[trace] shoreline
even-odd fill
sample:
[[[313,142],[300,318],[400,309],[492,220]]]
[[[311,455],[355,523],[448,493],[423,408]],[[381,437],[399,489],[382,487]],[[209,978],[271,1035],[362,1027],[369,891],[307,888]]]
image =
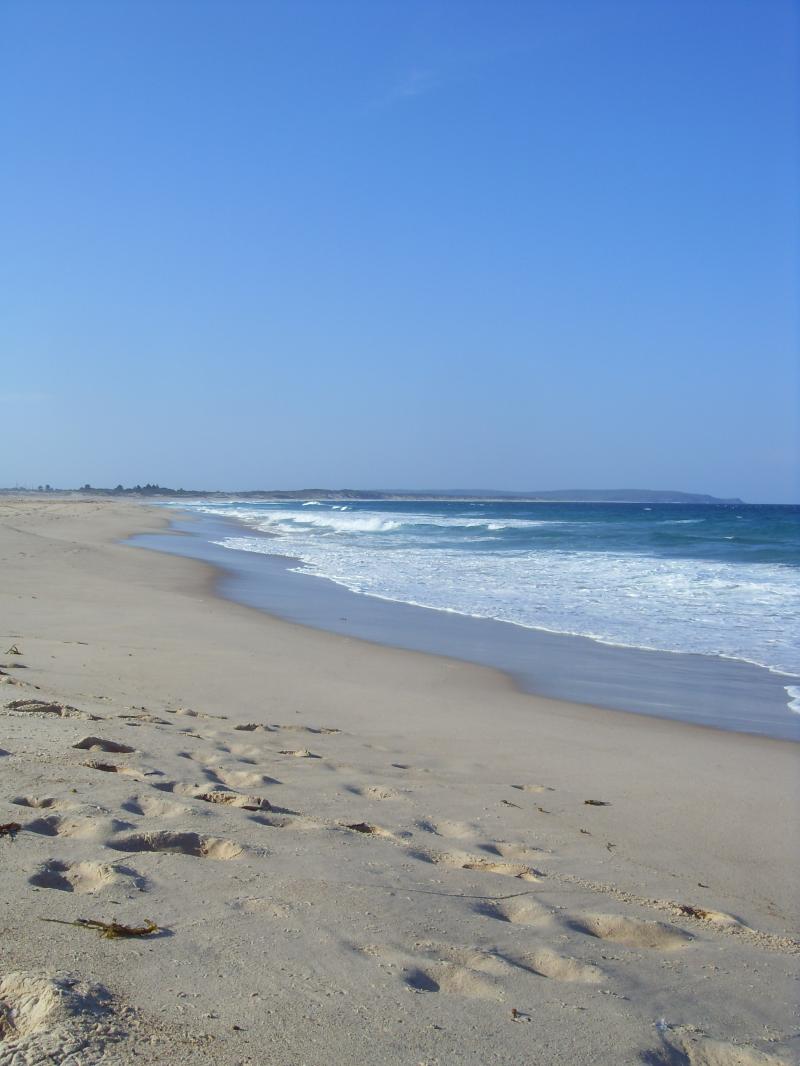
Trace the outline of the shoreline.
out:
[[[797,825],[776,816],[798,799],[797,744],[522,694],[498,670],[373,644],[287,622],[214,595],[215,575],[204,563],[118,544],[135,529],[162,529],[167,516],[137,505],[93,501],[43,504],[18,499],[0,503],[2,651],[14,644],[22,654],[0,656],[0,766],[3,772],[0,823],[19,822],[15,838],[1,840],[0,895],[7,901],[0,1001],[22,1012],[22,987],[41,1009],[29,1026],[0,1032],[0,1053],[59,1054],[80,1042],[88,1065],[104,1053],[120,1064],[340,1066],[359,1060],[405,1066],[426,1062],[617,1066],[624,1063],[703,1066],[788,1066],[799,1058],[794,1024]],[[138,925],[151,918],[164,932],[139,940],[108,941],[67,925],[42,925],[42,915],[64,922],[91,917]],[[10,706],[31,699],[61,711]]]
[[[786,685],[800,679],[739,659],[618,645],[575,634],[552,632],[356,593],[327,578],[296,572],[292,558],[220,548],[215,542],[242,529],[252,536],[252,529],[233,520],[170,509],[171,528],[161,534],[130,538],[131,545],[205,561],[219,570],[218,595],[287,621],[389,647],[433,655],[501,671],[524,693],[575,702],[589,707],[681,721],[694,725],[800,742],[800,716],[790,710]]]

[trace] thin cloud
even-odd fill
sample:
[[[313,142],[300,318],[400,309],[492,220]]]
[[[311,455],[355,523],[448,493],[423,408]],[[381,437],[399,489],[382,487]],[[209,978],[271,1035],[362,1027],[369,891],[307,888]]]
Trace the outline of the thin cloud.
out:
[[[417,97],[431,91],[438,83],[436,76],[431,71],[418,69],[414,69],[407,74],[393,89],[389,95],[389,99],[405,99]]]
[[[417,98],[427,94],[436,88],[440,83],[439,77],[430,70],[415,68],[406,73],[388,92],[371,103],[370,108],[378,108],[387,107]]]

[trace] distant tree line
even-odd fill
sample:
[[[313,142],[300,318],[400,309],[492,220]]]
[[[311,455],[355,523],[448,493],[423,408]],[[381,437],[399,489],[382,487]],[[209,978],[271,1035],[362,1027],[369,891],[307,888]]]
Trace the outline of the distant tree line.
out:
[[[101,495],[142,495],[187,496],[206,495],[202,490],[186,490],[182,488],[177,489],[161,486],[155,483],[137,484],[131,487],[125,487],[121,483],[112,488],[96,487],[87,482],[78,488],[58,489],[49,484],[40,484],[34,489],[19,484],[12,489],[6,488],[0,488],[2,492],[16,491],[21,492],[39,492],[43,493],[58,492],[83,492]]]
[[[181,488],[177,489],[161,486],[155,483],[137,484],[131,487],[124,487],[121,483],[116,485],[113,489],[94,487],[87,483],[81,487],[81,491],[90,492],[97,494],[114,495],[166,495],[170,496],[181,495],[196,495],[198,494]]]

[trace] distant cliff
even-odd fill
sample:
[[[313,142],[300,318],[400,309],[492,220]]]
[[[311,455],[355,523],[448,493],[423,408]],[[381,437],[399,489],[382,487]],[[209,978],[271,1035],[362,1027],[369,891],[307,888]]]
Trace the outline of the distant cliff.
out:
[[[742,500],[738,498],[720,498],[707,494],[696,494],[678,491],[634,489],[594,490],[564,490],[513,492],[486,489],[442,490],[351,490],[308,489],[308,490],[236,493],[241,496],[261,496],[284,500],[301,499],[402,500],[485,500],[525,502],[555,502],[689,504],[742,504]]]
[[[637,489],[616,489],[614,490],[562,490],[526,493],[525,498],[549,501],[658,503],[709,504],[740,504],[744,502],[739,498],[720,498],[707,494],[700,494],[677,491]]]

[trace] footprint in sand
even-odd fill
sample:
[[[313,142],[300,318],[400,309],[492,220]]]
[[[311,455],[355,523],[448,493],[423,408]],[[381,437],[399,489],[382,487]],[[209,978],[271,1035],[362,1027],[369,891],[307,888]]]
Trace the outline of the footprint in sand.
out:
[[[65,818],[58,815],[49,815],[37,819],[26,824],[23,829],[43,836],[58,837],[66,837],[80,839],[98,839],[108,834],[132,828],[131,823],[116,819],[98,818],[79,819],[75,818]]]
[[[561,981],[590,984],[600,983],[606,976],[600,968],[573,958],[561,955],[549,948],[541,948],[534,952],[522,955],[514,960],[516,964],[540,976]]]
[[[99,771],[109,773],[114,773],[138,779],[144,778],[145,773],[139,770],[114,764],[95,761],[91,761],[81,764],[85,767]]]
[[[340,729],[327,727],[314,727],[306,725],[287,724],[273,724],[270,728],[274,731],[284,730],[282,731],[304,732],[316,735],[333,735],[341,732]]]
[[[525,864],[500,862],[494,862],[472,854],[458,852],[440,853],[428,852],[417,849],[413,849],[409,852],[412,856],[425,862],[473,872],[491,873],[533,882],[541,881],[542,873]]]
[[[219,744],[215,746],[215,750],[223,754],[228,754],[236,757],[239,761],[251,764],[264,756],[264,750],[253,745],[241,744],[234,743],[229,745],[223,744]]]
[[[210,781],[227,786],[232,789],[245,788],[256,788],[282,783],[276,779],[260,773],[251,771],[241,771],[229,770],[218,767],[213,768],[207,767],[203,772],[205,777]]]
[[[480,849],[490,854],[503,858],[512,858],[523,859],[529,856],[546,854],[543,850],[523,843],[495,842],[479,845]]]
[[[414,944],[414,952],[434,961],[457,964],[477,972],[491,974],[495,976],[509,976],[512,972],[511,964],[506,958],[495,952],[432,941],[419,941]]]
[[[477,831],[477,827],[462,822],[445,820],[436,822],[428,819],[421,819],[415,823],[417,827],[425,832],[451,839],[461,839],[473,837]]]
[[[194,719],[211,720],[211,719],[226,720],[226,716],[222,715],[212,715],[196,711],[190,708],[179,707],[175,709],[167,708],[165,712],[179,717],[186,717]]]
[[[268,828],[285,828],[300,831],[329,830],[333,828],[339,828],[299,812],[277,807],[273,807],[269,813],[259,813],[250,816],[250,821]]]
[[[549,909],[529,895],[520,895],[509,899],[492,901],[486,900],[476,903],[472,909],[476,913],[496,920],[514,924],[533,926],[542,926],[552,922],[552,915]]]
[[[51,797],[18,796],[10,800],[13,804],[33,809],[51,809],[56,810],[66,807],[73,806],[65,801],[60,801]]]
[[[470,862],[462,863],[461,868],[465,870],[490,873],[517,878],[524,881],[537,882],[543,878],[541,872],[522,864],[500,863],[480,859]]]
[[[127,754],[133,753],[136,749],[128,745],[114,741],[94,736],[88,736],[72,745],[73,748],[82,750],[95,751],[101,751],[106,753]]]
[[[126,724],[131,725],[145,724],[166,725],[172,724],[166,720],[154,714],[145,712],[146,713],[136,713],[122,714],[118,716],[120,719],[125,720]]]
[[[346,829],[364,835],[396,841],[402,836],[382,827],[365,822],[359,822],[357,823],[340,823],[341,828]]]
[[[245,853],[245,848],[236,842],[212,837],[205,837],[193,832],[178,832],[160,831],[136,834],[118,838],[107,842],[107,847],[124,852],[157,852],[179,854],[196,857],[223,860],[235,859]]]
[[[37,887],[77,893],[81,894],[94,893],[106,887],[127,881],[140,890],[144,889],[145,881],[130,869],[103,863],[88,861],[71,864],[60,860],[52,859],[42,864],[37,872],[29,878],[29,883]]]
[[[320,755],[313,753],[307,749],[283,749],[278,752],[280,755],[306,759],[321,759]]]
[[[552,949],[544,947],[532,952],[516,956],[439,944],[416,945],[423,953],[434,960],[462,966],[469,970],[498,977],[508,976],[517,968],[540,976],[567,982],[586,983],[599,983],[605,976],[599,968],[559,954]]]
[[[288,828],[294,829],[306,827],[302,824],[298,825],[298,819],[291,815],[285,815],[278,813],[269,813],[251,816],[250,820],[256,824],[270,829],[279,828],[283,829]],[[319,828],[322,827],[318,825],[313,828]]]
[[[383,786],[345,786],[345,790],[350,793],[364,798],[376,800],[397,800],[405,798],[396,790]]]
[[[121,805],[122,809],[129,813],[146,817],[170,818],[194,813],[190,806],[173,802],[162,798],[143,795],[137,795],[131,797]]]
[[[104,720],[99,716],[84,712],[74,707],[53,702],[36,699],[19,699],[6,704],[5,710],[21,713],[52,715],[61,718],[77,718],[92,721]]]
[[[452,963],[436,963],[427,965],[405,967],[403,978],[406,985],[415,992],[443,992],[451,995],[500,1001],[503,997],[503,989],[489,978]]]
[[[203,787],[196,783],[192,784],[176,781],[164,781],[160,782],[153,782],[150,787],[157,791],[189,797],[193,797]]]
[[[195,752],[183,750],[175,753],[177,757],[195,762],[203,766],[207,767],[219,761],[219,752],[211,753]]]
[[[789,1060],[771,1053],[766,1053],[749,1046],[729,1043],[701,1037],[670,1033],[664,1040],[664,1046],[661,1050],[645,1054],[642,1060],[650,1066],[790,1066]]]
[[[285,920],[291,917],[295,912],[294,908],[267,897],[247,897],[227,901],[227,905],[232,909],[247,914],[267,915],[277,919]]]
[[[268,800],[264,798],[230,791],[215,790],[207,792],[196,793],[192,798],[208,803],[226,805],[248,811],[271,810],[272,806]]]
[[[678,949],[686,946],[693,939],[682,930],[674,926],[656,921],[650,921],[610,914],[590,914],[570,920],[567,924],[578,931],[600,939],[614,942],[632,948],[645,948],[666,951]]]
[[[5,1066],[15,1066],[19,1063],[36,1063],[77,1061],[96,1062],[109,1053],[109,1046],[117,1034],[112,1031],[111,996],[105,988],[69,978],[15,971],[0,976],[0,1062]]]
[[[159,791],[178,795],[212,804],[228,805],[248,810],[271,810],[272,806],[266,798],[234,791],[221,784],[216,784],[210,789],[201,785],[182,782],[169,781],[154,783],[152,787]],[[153,815],[168,815],[172,813],[197,813],[193,808],[176,804],[170,805],[165,801],[160,801],[145,797],[134,797],[128,802],[133,805],[125,808],[136,813],[145,813]],[[160,803],[165,805],[160,811],[158,806]]]
[[[500,1001],[505,993],[497,976],[508,973],[509,965],[498,957],[469,949],[451,948],[447,945],[417,945],[418,950],[413,953],[371,946],[361,950],[366,954],[380,958],[390,969],[398,971],[401,979],[409,990],[419,993],[442,993],[463,997]]]
[[[749,929],[744,923],[733,915],[728,913],[685,904],[677,904],[674,909],[677,916],[693,918],[721,928],[730,928]]]

